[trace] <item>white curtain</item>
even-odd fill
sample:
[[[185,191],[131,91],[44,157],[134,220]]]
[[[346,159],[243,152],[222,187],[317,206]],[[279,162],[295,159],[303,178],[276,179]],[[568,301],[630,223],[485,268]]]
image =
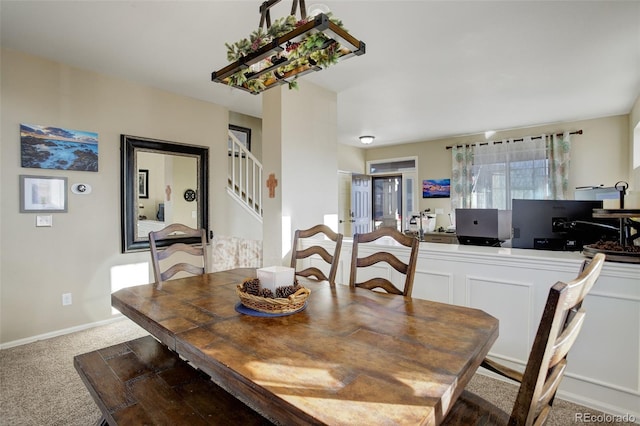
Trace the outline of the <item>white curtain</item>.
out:
[[[452,176],[450,184],[450,192],[452,212],[457,208],[472,208],[471,203],[474,180],[473,177],[473,147],[468,145],[463,146],[456,146],[452,147]]]
[[[568,133],[564,135],[543,135],[535,137],[527,137],[516,140],[512,139],[453,148],[451,195],[452,208],[486,208],[511,209],[511,199],[565,199],[567,195],[570,145]]]
[[[510,209],[512,198],[524,198],[529,199],[546,198],[547,174],[545,139],[526,137],[521,141],[505,140],[475,147],[474,153],[474,173],[476,180],[474,191],[474,207],[485,208]]]
[[[549,190],[549,198],[554,199],[563,200],[568,198],[569,188],[568,183],[569,179],[570,162],[571,138],[569,131],[562,134],[556,134],[544,137],[549,161],[549,173],[550,177]]]

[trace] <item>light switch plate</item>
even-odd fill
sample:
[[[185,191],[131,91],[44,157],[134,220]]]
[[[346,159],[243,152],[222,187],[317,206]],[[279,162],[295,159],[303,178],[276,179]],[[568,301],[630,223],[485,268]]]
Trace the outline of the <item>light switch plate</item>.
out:
[[[39,227],[52,227],[52,215],[37,215],[36,218],[36,226]]]
[[[72,293],[65,293],[63,294],[62,295],[62,304],[63,306],[67,306],[72,304]]]

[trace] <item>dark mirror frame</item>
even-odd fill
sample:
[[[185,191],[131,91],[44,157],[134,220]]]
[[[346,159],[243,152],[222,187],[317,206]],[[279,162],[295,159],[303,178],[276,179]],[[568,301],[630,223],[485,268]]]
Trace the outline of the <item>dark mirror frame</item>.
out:
[[[121,139],[121,240],[123,253],[148,250],[150,241],[137,239],[137,205],[135,185],[137,185],[138,179],[136,153],[140,151],[174,155],[184,155],[197,157],[198,161],[197,212],[199,220],[198,226],[205,229],[208,237],[209,233],[208,184],[209,179],[208,175],[209,151],[207,147],[183,144],[122,134]],[[158,245],[162,247],[178,242],[183,242],[189,244],[199,243],[199,238],[173,238],[160,241]]]

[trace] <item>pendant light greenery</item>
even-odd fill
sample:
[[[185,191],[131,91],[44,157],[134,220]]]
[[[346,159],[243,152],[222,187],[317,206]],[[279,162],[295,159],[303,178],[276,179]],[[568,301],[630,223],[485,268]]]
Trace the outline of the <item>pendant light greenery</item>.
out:
[[[261,61],[258,69],[243,69],[227,77],[224,82],[233,86],[241,86],[253,92],[261,92],[278,80],[285,79],[290,89],[297,88],[297,78],[299,74],[317,67],[326,68],[337,63],[341,55],[350,53],[347,48],[343,52],[340,44],[320,31],[304,33],[304,37],[296,42],[288,41],[283,51],[266,58]],[[313,16],[298,21],[293,14],[274,21],[272,25],[265,30],[261,27],[252,32],[249,36],[232,44],[226,43],[228,61],[236,61],[255,53],[264,46],[271,43],[278,38],[315,19]],[[327,16],[336,26],[344,29],[342,21],[333,17],[330,12]],[[254,74],[259,74],[262,69],[272,68],[280,63],[283,65],[253,78]]]

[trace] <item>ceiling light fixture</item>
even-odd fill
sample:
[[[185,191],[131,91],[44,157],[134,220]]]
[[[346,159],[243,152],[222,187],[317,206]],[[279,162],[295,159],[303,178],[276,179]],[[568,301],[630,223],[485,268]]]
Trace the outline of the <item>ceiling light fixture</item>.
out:
[[[308,15],[311,16],[315,16],[321,13],[328,15],[330,11],[329,7],[324,4],[320,3],[315,3],[317,4],[312,4],[310,5]]]
[[[372,144],[375,138],[374,136],[360,136],[359,138],[361,143],[367,145]]]
[[[288,84],[290,88],[297,88],[297,78],[312,71],[318,71],[354,55],[359,56],[365,54],[365,43],[353,37],[344,29],[340,20],[332,17],[330,12],[307,17],[304,0],[293,0],[291,15],[278,19],[272,25],[269,9],[281,0],[269,0],[262,3],[260,10],[261,15],[259,28],[247,38],[232,44],[226,43],[228,60],[235,61],[210,75],[212,81],[229,85],[253,94],[258,94],[273,87]],[[299,4],[301,20],[297,21],[295,15]],[[266,30],[262,28],[266,22]]]

